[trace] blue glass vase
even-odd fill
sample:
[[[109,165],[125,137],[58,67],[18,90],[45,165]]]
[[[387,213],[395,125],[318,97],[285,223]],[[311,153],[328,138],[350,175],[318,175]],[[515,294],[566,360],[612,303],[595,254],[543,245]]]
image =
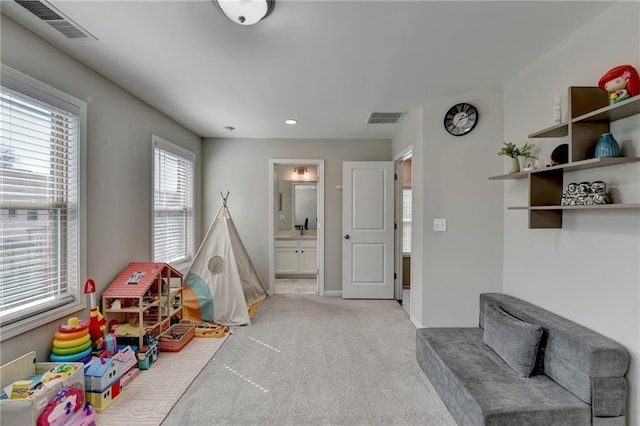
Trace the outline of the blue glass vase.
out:
[[[600,138],[595,148],[595,158],[612,157],[618,157],[621,155],[620,150],[618,143],[614,138],[611,133],[603,133]]]

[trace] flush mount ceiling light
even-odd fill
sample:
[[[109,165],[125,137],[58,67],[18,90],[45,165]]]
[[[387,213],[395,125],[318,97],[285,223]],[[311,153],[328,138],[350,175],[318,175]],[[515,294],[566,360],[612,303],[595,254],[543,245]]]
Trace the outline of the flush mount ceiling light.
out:
[[[274,7],[274,0],[213,0],[217,5],[229,19],[238,24],[243,25],[251,25],[255,24],[270,14]]]
[[[298,120],[294,119],[287,119],[283,122],[288,125],[296,125],[300,122]]]

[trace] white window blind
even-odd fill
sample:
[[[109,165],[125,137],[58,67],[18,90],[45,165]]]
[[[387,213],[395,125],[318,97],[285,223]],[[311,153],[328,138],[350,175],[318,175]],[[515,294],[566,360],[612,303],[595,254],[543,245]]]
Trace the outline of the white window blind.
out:
[[[412,192],[411,188],[403,188],[403,210],[402,235],[402,247],[403,253],[411,253],[412,224],[411,218],[412,198]]]
[[[18,330],[19,323],[39,317],[51,319],[52,310],[78,301],[81,296],[79,253],[80,246],[79,193],[79,165],[80,121],[84,116],[82,103],[75,104],[56,96],[57,91],[3,66],[3,78],[0,88],[0,319],[4,339],[8,327]]]
[[[153,257],[155,262],[167,262],[175,265],[181,263],[191,261],[193,254],[194,225],[193,210],[193,180],[195,155],[169,142],[154,136],[154,178]]]

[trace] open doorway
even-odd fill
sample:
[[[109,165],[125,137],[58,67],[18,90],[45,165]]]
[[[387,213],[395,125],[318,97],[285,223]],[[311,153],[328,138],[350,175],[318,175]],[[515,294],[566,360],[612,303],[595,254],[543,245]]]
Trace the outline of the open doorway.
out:
[[[270,258],[269,294],[315,294],[324,295],[324,234],[323,230],[324,216],[324,197],[323,180],[324,160],[279,159],[270,161],[270,230],[269,234]]]
[[[396,163],[396,172],[397,176],[396,185],[396,220],[397,228],[395,249],[396,255],[396,273],[397,277],[396,286],[396,299],[401,303],[404,310],[410,315],[411,277],[412,233],[412,202],[413,198],[412,185],[412,152],[410,147],[395,159]]]

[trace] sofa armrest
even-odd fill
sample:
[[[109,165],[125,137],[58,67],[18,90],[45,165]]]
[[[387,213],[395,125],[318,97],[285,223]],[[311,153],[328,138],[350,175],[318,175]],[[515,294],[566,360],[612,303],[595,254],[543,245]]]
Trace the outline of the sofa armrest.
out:
[[[626,407],[627,383],[625,377],[607,377],[603,378],[591,378],[592,388],[592,414],[594,426],[610,426],[617,425],[624,426],[626,423]]]

